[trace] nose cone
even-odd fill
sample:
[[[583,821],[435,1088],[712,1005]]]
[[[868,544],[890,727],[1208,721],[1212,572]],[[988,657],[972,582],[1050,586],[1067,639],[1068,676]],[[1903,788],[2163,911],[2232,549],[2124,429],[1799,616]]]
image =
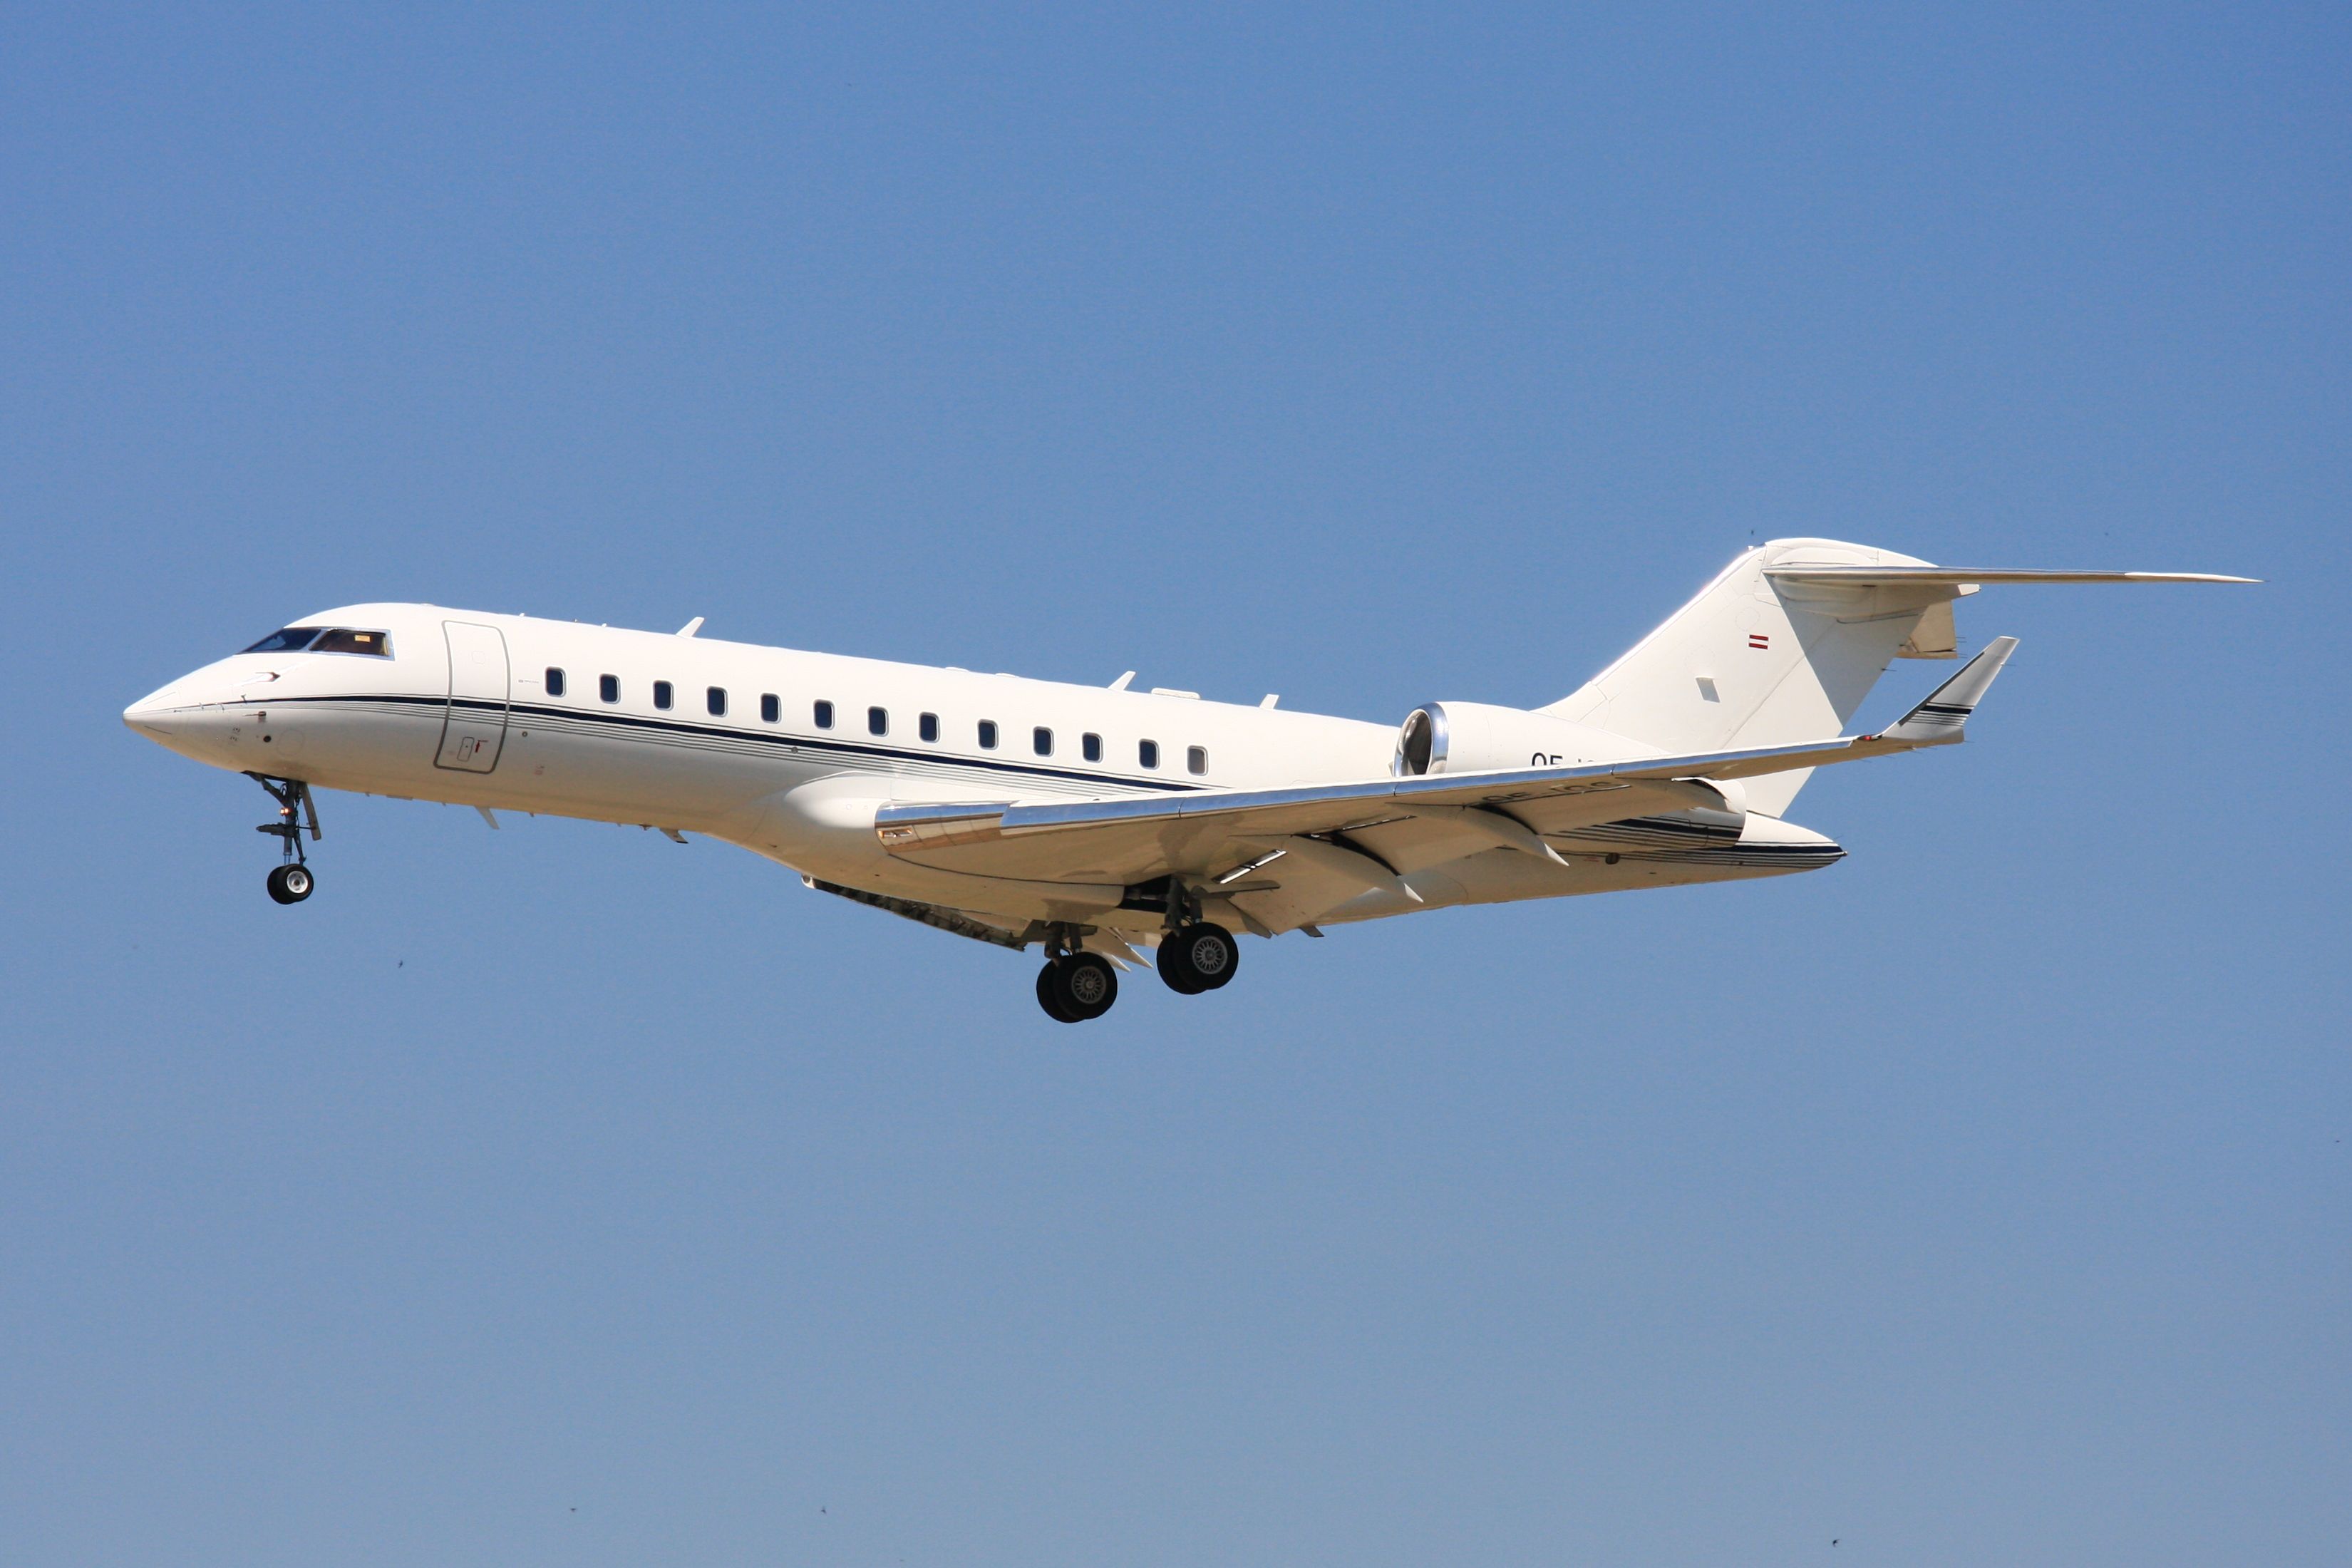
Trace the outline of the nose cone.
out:
[[[167,686],[130,705],[121,712],[124,724],[135,731],[162,742],[173,733],[171,716],[175,706],[173,686]]]
[[[222,741],[235,731],[236,711],[224,704],[223,695],[208,689],[215,684],[204,670],[182,678],[123,709],[122,721],[129,729],[179,754],[216,765],[228,765],[221,754]]]

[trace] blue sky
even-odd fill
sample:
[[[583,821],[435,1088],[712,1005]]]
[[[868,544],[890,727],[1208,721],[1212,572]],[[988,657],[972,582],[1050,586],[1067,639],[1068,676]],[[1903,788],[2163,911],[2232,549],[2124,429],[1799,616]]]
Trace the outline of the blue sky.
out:
[[[2352,28],[2330,7],[1160,10],[226,9],[17,6],[0,18],[0,512],[8,538],[8,939],[0,944],[0,1507],[16,1560],[46,1563],[2178,1563],[2337,1560],[2352,1537],[2352,1068],[2346,1059],[2345,707]],[[1391,721],[1428,699],[1539,704],[1573,689],[1752,539],[1811,532],[1958,563],[2245,572],[2262,589],[1993,590],[1963,606],[1962,637],[2024,639],[1966,749],[1823,774],[1795,812],[1852,851],[1828,872],[1755,885],[1456,912],[1249,947],[1234,986],[1188,1003],[1148,984],[1084,1030],[1037,1013],[1028,962],[821,898],[748,855],[614,828],[327,795],[317,899],[269,904],[260,793],[123,731],[123,703],[308,610],[406,597],[1070,679],[1116,677]],[[1862,721],[1897,712],[1940,672],[1897,664]]]

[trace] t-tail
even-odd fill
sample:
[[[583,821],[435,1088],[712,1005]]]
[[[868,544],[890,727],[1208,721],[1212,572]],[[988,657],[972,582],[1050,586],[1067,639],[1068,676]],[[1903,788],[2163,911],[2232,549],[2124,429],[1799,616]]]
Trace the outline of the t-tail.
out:
[[[1888,665],[1895,658],[1952,659],[1958,650],[1953,603],[1988,583],[2247,583],[2253,579],[2191,574],[1948,568],[1887,551],[1827,539],[1774,540],[1741,554],[1685,606],[1588,684],[1539,711],[1620,734],[1675,754],[1744,750],[1827,740],[1842,733]],[[1811,772],[1796,769],[1748,781],[1749,807],[1776,816],[1784,813]]]

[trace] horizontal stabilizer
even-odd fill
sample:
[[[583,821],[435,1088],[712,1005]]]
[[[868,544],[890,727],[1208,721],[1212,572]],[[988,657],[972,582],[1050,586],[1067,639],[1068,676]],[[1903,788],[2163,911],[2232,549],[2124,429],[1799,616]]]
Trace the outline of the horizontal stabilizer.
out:
[[[1961,742],[1965,723],[2016,647],[2019,639],[2006,636],[1996,638],[1959,670],[1877,738],[1883,741],[1909,742],[1921,746]]]
[[[2237,576],[2199,574],[2015,569],[1969,569],[1935,566],[1846,566],[1789,564],[1765,567],[1766,577],[1790,582],[1859,587],[1887,586],[1963,586],[1990,584],[2198,583],[2253,584],[2262,580]]]

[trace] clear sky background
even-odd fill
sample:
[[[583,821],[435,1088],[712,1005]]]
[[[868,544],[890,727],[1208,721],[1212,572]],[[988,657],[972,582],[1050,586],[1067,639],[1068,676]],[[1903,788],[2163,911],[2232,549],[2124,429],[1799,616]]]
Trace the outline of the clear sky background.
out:
[[[6,539],[5,940],[0,942],[0,1557],[37,1564],[2316,1563],[2352,1555],[2352,1069],[2347,1059],[2347,518],[2352,518],[2352,28],[2340,6],[1067,11],[16,6],[0,12],[0,524]],[[2261,589],[1992,589],[1962,607],[1963,638],[2024,640],[1963,750],[1824,773],[1794,813],[1852,851],[1834,869],[1779,881],[1430,915],[1247,947],[1237,984],[1189,1002],[1141,976],[1099,1025],[1050,1024],[1022,959],[821,897],[746,853],[610,827],[328,795],[316,899],[270,904],[261,793],[124,731],[124,703],[307,611],[400,597],[1040,675],[1160,684],[1391,721],[1431,698],[1539,704],[1572,689],[1753,539],[1819,532],[1960,563],[2231,571]],[[1895,714],[1950,667],[1896,664],[1861,722]]]

